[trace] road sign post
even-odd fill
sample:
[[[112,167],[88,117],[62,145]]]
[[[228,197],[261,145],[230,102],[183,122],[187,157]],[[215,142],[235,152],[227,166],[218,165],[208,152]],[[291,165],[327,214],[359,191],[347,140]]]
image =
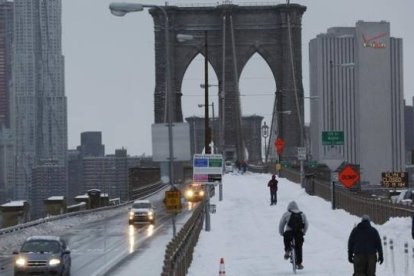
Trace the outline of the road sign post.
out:
[[[205,230],[210,232],[210,185],[214,185],[215,183],[220,182],[219,188],[220,190],[219,194],[220,198],[219,200],[222,201],[222,184],[223,162],[223,158],[221,154],[195,154],[193,158],[193,181],[203,184],[205,189]]]
[[[334,209],[336,208],[336,203],[335,198],[336,200],[335,191],[335,177],[334,173],[337,169],[343,162],[343,157],[341,153],[334,147],[332,147],[327,153],[323,162],[329,167],[331,171],[331,175],[330,179],[331,183],[331,208]]]
[[[181,211],[181,194],[180,190],[170,190],[165,192],[165,206],[168,212],[177,213]]]
[[[351,188],[358,182],[360,177],[359,172],[352,167],[353,166],[348,164],[339,172],[338,177],[339,181],[347,188]]]
[[[274,146],[275,145],[276,150],[278,154],[281,154],[284,148],[285,143],[283,139],[279,137],[275,140]]]
[[[299,147],[297,148],[298,152],[298,159],[300,162],[300,181],[301,187],[304,187],[304,160],[306,160],[306,147]]]

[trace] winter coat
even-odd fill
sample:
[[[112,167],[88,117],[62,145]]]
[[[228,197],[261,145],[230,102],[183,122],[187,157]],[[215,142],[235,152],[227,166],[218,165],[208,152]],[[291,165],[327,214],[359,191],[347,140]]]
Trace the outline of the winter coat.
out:
[[[268,187],[270,188],[271,192],[276,192],[278,189],[278,181],[276,179],[275,175],[273,175],[271,180],[268,183]]]
[[[354,254],[375,254],[378,252],[379,256],[382,256],[383,251],[382,250],[382,246],[380,237],[378,231],[373,227],[371,225],[369,220],[362,220],[352,231],[349,238],[348,243],[348,253],[350,257]]]
[[[282,236],[284,232],[292,230],[287,224],[289,221],[292,212],[295,213],[299,213],[301,212],[298,207],[297,203],[295,201],[291,201],[288,205],[287,210],[283,215],[280,221],[279,226],[279,232]],[[304,236],[306,234],[308,227],[308,222],[305,214],[302,212],[301,214],[304,225],[304,227],[302,231]]]

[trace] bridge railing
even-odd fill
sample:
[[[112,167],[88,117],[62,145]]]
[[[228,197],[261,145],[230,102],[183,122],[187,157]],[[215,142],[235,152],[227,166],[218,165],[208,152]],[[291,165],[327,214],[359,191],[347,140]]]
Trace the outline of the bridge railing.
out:
[[[369,215],[374,223],[379,224],[383,224],[392,217],[405,217],[414,216],[414,206],[409,206],[396,203],[378,198],[371,195],[356,191],[346,189],[340,185],[335,185],[335,196],[336,208],[343,209],[354,215],[361,216],[365,214]],[[330,181],[326,180],[326,176],[319,176],[316,174],[311,183],[306,183],[305,185],[312,184],[311,194],[318,196],[328,201],[331,201],[331,185]],[[283,168],[281,172],[281,176],[285,177],[294,182],[299,183],[300,181],[300,173],[298,169],[292,168]],[[308,191],[308,186],[304,188]]]
[[[203,225],[204,217],[204,202],[201,202],[194,211],[192,215],[179,232],[169,243],[166,248],[163,268],[161,276],[185,276],[192,261],[194,248],[197,242]]]
[[[88,214],[94,212],[103,211],[116,208],[130,204],[134,199],[145,197],[157,192],[166,186],[159,181],[158,182],[147,185],[139,189],[135,190],[131,201],[126,202],[98,208],[82,210],[85,207],[76,203],[72,209],[69,205],[68,212],[64,214],[37,219],[32,221],[5,228],[0,228],[0,236],[9,233],[22,230],[31,227],[48,222],[66,218],[68,217],[77,216]]]

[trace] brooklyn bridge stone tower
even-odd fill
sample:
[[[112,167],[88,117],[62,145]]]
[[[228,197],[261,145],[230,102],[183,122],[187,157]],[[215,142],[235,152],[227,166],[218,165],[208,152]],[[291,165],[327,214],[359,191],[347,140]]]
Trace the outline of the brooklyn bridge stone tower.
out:
[[[301,23],[306,7],[296,4],[288,4],[245,6],[235,5],[226,0],[222,5],[204,7],[196,6],[189,7],[165,6],[149,9],[154,21],[155,39],[156,85],[155,90],[155,123],[165,123],[170,114],[172,122],[183,122],[181,102],[181,88],[184,75],[192,60],[200,53],[206,57],[216,73],[219,83],[219,148],[227,158],[240,159],[246,158],[245,144],[241,123],[242,114],[239,89],[239,78],[244,67],[252,56],[257,52],[269,66],[276,83],[276,87],[273,110],[265,111],[273,114],[270,139],[271,144],[278,136],[285,140],[285,148],[281,157],[283,160],[296,159],[296,148],[303,145],[303,100],[301,42]],[[193,39],[183,42],[177,41],[177,35],[191,35]],[[281,116],[281,110],[291,110],[290,116]],[[166,103],[170,102],[171,111],[167,112]],[[168,100],[165,91],[171,91]]]

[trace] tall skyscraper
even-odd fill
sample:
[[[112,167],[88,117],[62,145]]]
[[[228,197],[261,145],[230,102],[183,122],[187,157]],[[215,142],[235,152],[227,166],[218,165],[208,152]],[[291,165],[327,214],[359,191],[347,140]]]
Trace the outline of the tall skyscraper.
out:
[[[311,100],[311,151],[314,158],[318,160],[324,160],[332,150],[336,150],[341,153],[345,161],[356,164],[360,164],[362,182],[374,185],[379,185],[381,181],[381,172],[404,170],[404,117],[402,53],[402,39],[390,37],[390,24],[386,22],[368,22],[358,21],[355,27],[337,27],[328,29],[327,33],[319,35],[310,41],[309,49],[310,67],[310,94],[316,100]],[[322,146],[321,131],[344,131],[344,146]]]
[[[9,86],[11,78],[11,64],[12,50],[13,28],[13,3],[0,0],[0,126],[8,128],[10,127],[10,106],[9,102],[10,94],[10,90]]]
[[[13,28],[13,3],[4,0],[0,0],[0,204],[12,198],[12,190],[14,174],[14,163],[13,140],[13,136],[10,127],[10,92],[11,70],[12,50]]]
[[[31,191],[37,188],[32,185],[32,170],[46,162],[51,162],[58,167],[67,168],[67,103],[64,91],[64,58],[62,54],[61,36],[62,32],[61,25],[61,0],[14,0],[14,39],[12,73],[12,116],[11,125],[15,133],[15,162],[16,166],[15,185],[15,199],[31,199]],[[65,183],[53,184],[64,186],[66,191],[67,179]],[[36,194],[39,198],[44,195]]]

